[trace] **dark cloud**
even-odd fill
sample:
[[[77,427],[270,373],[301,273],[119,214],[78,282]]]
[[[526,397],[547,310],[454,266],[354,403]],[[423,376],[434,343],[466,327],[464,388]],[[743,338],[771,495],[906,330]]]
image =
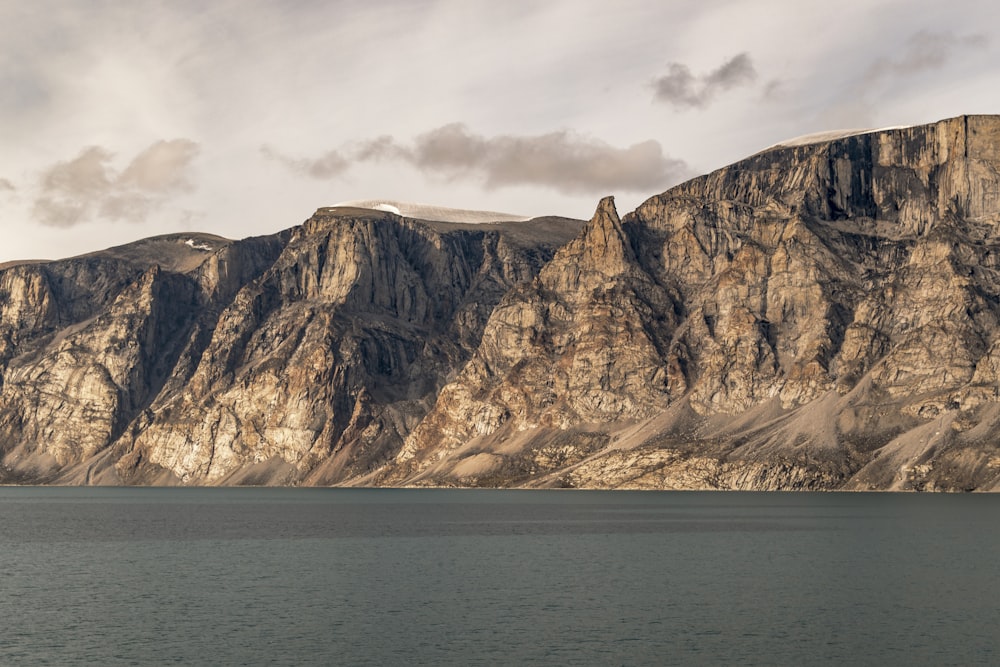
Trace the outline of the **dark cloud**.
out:
[[[958,35],[950,32],[937,32],[923,30],[910,36],[899,53],[892,57],[880,58],[869,67],[864,77],[865,83],[872,84],[887,78],[915,75],[925,71],[942,68],[961,51],[984,48],[989,42],[988,36],[984,34]]]
[[[489,137],[473,133],[463,124],[455,123],[440,127],[418,136],[412,145],[404,145],[387,136],[352,144],[329,152],[317,160],[288,158],[265,146],[260,150],[267,158],[279,161],[298,173],[316,178],[337,177],[356,162],[392,160],[407,163],[422,171],[452,180],[467,179],[480,180],[488,189],[524,185],[546,187],[563,193],[582,194],[603,193],[611,191],[648,191],[664,188],[689,176],[691,172],[685,162],[666,157],[659,143],[651,140],[623,148],[614,147],[602,141],[564,131],[532,136],[504,135]],[[325,169],[331,158],[335,158],[335,169]]]
[[[0,193],[9,192],[16,192],[17,189],[12,182],[5,178],[0,178]]]
[[[749,54],[745,52],[735,56],[716,69],[707,74],[696,76],[692,73],[689,67],[681,63],[669,63],[667,74],[653,81],[655,99],[681,109],[690,108],[703,108],[713,101],[717,94],[755,81],[757,74]]]
[[[113,153],[99,146],[88,147],[72,160],[57,163],[44,170],[39,179],[39,191],[32,208],[34,219],[44,225],[59,227],[67,227],[87,221],[96,216],[114,220],[143,221],[150,212],[162,204],[169,195],[193,188],[187,178],[187,169],[199,151],[197,143],[186,139],[156,142],[141,152],[119,173],[112,167]]]

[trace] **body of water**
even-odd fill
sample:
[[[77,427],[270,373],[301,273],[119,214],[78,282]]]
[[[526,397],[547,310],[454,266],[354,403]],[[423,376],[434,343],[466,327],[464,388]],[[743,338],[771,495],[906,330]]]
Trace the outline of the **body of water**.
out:
[[[1000,526],[1000,495],[812,494],[437,490],[102,488],[5,488],[0,493],[0,664],[435,665],[687,665],[691,664],[830,665],[1000,664]]]

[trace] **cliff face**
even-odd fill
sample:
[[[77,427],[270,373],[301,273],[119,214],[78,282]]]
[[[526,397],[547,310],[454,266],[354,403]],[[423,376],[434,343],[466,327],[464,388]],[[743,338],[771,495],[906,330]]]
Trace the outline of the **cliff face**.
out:
[[[280,236],[232,243],[214,236],[159,237],[87,256],[57,262],[17,265],[0,272],[0,366],[3,370],[0,392],[0,441],[2,445],[4,478],[9,481],[117,481],[108,471],[112,449],[130,423],[170,384],[184,383],[185,365],[191,356],[199,354],[223,304],[231,300],[238,287],[273,262],[281,246]]]
[[[362,209],[322,209],[304,225],[271,237],[234,242],[207,236],[164,237],[61,262],[16,265],[0,270],[0,439],[4,480],[94,483],[461,485],[647,488],[995,490],[1000,483],[1000,327],[1000,117],[968,116],[929,125],[774,148],[655,196],[621,219],[608,197],[585,226],[558,218],[490,225],[430,223]]]
[[[13,266],[0,273],[4,298],[0,318],[0,358],[4,365],[0,415],[5,474],[8,480],[107,483],[338,483],[384,462],[426,412],[449,373],[462,366],[475,348],[492,308],[513,284],[529,282],[557,248],[580,231],[577,220],[545,219],[502,225],[467,225],[414,221],[385,212],[342,208],[322,210],[301,226],[275,236],[233,243],[212,237],[166,237],[62,262]]]
[[[429,484],[531,484],[599,487],[775,489],[779,488],[994,489],[1000,474],[1000,452],[996,447],[998,321],[1000,314],[997,225],[1000,221],[1000,118],[964,117],[932,125],[852,136],[828,142],[770,150],[651,198],[621,222],[606,199],[579,239],[563,248],[530,287],[508,294],[491,318],[474,358],[441,394],[435,409],[408,438],[387,480]]]

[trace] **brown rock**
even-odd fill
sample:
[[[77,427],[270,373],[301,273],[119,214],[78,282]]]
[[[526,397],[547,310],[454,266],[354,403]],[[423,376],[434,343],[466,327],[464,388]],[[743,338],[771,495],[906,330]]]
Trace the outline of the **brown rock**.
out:
[[[585,226],[559,219],[480,225],[425,222],[358,208],[321,209],[306,224],[278,235],[234,243],[215,237],[158,237],[78,259],[0,266],[0,438],[4,480],[76,483],[511,485],[614,488],[996,490],[1000,484],[1000,220],[1000,116],[966,116],[929,125],[778,146],[654,196],[621,220],[608,197]]]

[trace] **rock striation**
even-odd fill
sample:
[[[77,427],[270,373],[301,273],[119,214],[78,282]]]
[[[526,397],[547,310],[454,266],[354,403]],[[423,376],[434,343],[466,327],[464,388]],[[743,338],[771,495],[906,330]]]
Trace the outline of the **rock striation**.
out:
[[[305,224],[272,236],[234,242],[204,235],[160,237],[78,258],[0,267],[0,477],[7,482],[166,484],[306,484],[704,489],[997,490],[1000,486],[1000,160],[1000,116],[964,116],[929,125],[790,142],[670,189],[620,218],[611,198],[603,199],[589,223],[554,218],[477,225],[419,220],[389,212],[346,207],[322,208]]]

